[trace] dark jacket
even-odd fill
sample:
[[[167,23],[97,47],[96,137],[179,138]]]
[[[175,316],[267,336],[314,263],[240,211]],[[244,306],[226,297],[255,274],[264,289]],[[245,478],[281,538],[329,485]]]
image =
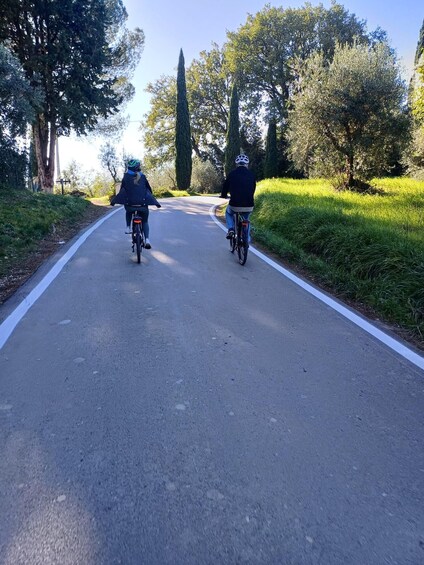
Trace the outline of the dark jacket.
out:
[[[230,195],[229,205],[236,207],[254,207],[254,195],[256,187],[256,181],[253,172],[244,166],[239,166],[229,173],[223,185],[221,194],[221,198],[227,198],[228,192]]]
[[[120,190],[118,194],[112,198],[111,203],[112,205],[119,204],[123,204],[127,206],[144,206],[155,205],[159,207],[161,206],[152,193],[152,190],[144,174],[142,174],[141,172],[137,183],[137,175],[126,171],[122,180]]]

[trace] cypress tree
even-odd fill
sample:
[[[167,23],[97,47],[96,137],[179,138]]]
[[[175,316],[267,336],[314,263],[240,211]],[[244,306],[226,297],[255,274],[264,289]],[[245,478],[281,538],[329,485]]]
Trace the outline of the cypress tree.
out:
[[[230,108],[228,122],[226,141],[225,158],[224,170],[226,176],[235,166],[235,159],[240,153],[240,134],[239,111],[239,101],[237,87],[234,83],[231,95]]]
[[[177,93],[176,116],[175,145],[176,150],[175,167],[177,187],[181,190],[186,190],[190,188],[192,169],[192,149],[190,123],[186,86],[185,73],[185,63],[182,48],[180,51],[177,76]]]
[[[268,128],[266,143],[266,150],[264,168],[264,174],[265,178],[273,178],[278,176],[278,163],[277,140],[277,133],[276,120],[272,118],[269,123]]]
[[[421,56],[424,52],[424,19],[420,30],[419,38],[416,50],[415,56],[415,60],[414,62],[415,66],[417,66],[419,62]]]

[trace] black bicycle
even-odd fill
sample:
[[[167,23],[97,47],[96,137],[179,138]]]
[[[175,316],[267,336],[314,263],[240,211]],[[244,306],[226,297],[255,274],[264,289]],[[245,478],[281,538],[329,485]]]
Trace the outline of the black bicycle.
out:
[[[232,235],[229,241],[230,243],[230,250],[232,254],[237,250],[238,260],[241,265],[245,265],[247,259],[249,244],[249,226],[250,222],[248,219],[244,219],[241,213],[236,212],[234,213],[235,219],[235,231]]]
[[[141,263],[141,256],[142,250],[145,246],[145,238],[143,230],[142,219],[139,211],[133,211],[131,224],[132,226],[132,252],[136,251],[137,263]]]

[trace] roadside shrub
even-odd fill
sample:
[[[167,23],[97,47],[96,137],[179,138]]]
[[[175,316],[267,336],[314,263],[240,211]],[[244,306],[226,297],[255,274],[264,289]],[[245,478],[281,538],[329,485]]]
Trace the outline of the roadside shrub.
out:
[[[208,194],[220,192],[223,180],[221,175],[209,161],[202,161],[196,157],[193,162],[193,166],[191,182],[191,190],[200,193],[208,193]]]

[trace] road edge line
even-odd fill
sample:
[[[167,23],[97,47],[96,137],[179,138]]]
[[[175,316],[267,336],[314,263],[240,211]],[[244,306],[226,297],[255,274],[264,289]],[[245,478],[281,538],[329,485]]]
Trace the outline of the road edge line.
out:
[[[2,349],[19,322],[28,311],[58,275],[63,268],[89,236],[104,222],[121,209],[117,208],[100,219],[92,226],[85,231],[77,240],[58,260],[55,264],[43,278],[0,325],[0,350]]]
[[[277,263],[258,250],[253,246],[249,246],[249,251],[279,272],[284,276],[325,304],[353,323],[404,358],[419,368],[424,370],[424,357],[423,357],[397,340],[387,334],[360,316],[314,287]],[[218,226],[225,232],[226,228],[216,217],[216,210],[220,204],[214,204],[209,210],[209,215]]]

